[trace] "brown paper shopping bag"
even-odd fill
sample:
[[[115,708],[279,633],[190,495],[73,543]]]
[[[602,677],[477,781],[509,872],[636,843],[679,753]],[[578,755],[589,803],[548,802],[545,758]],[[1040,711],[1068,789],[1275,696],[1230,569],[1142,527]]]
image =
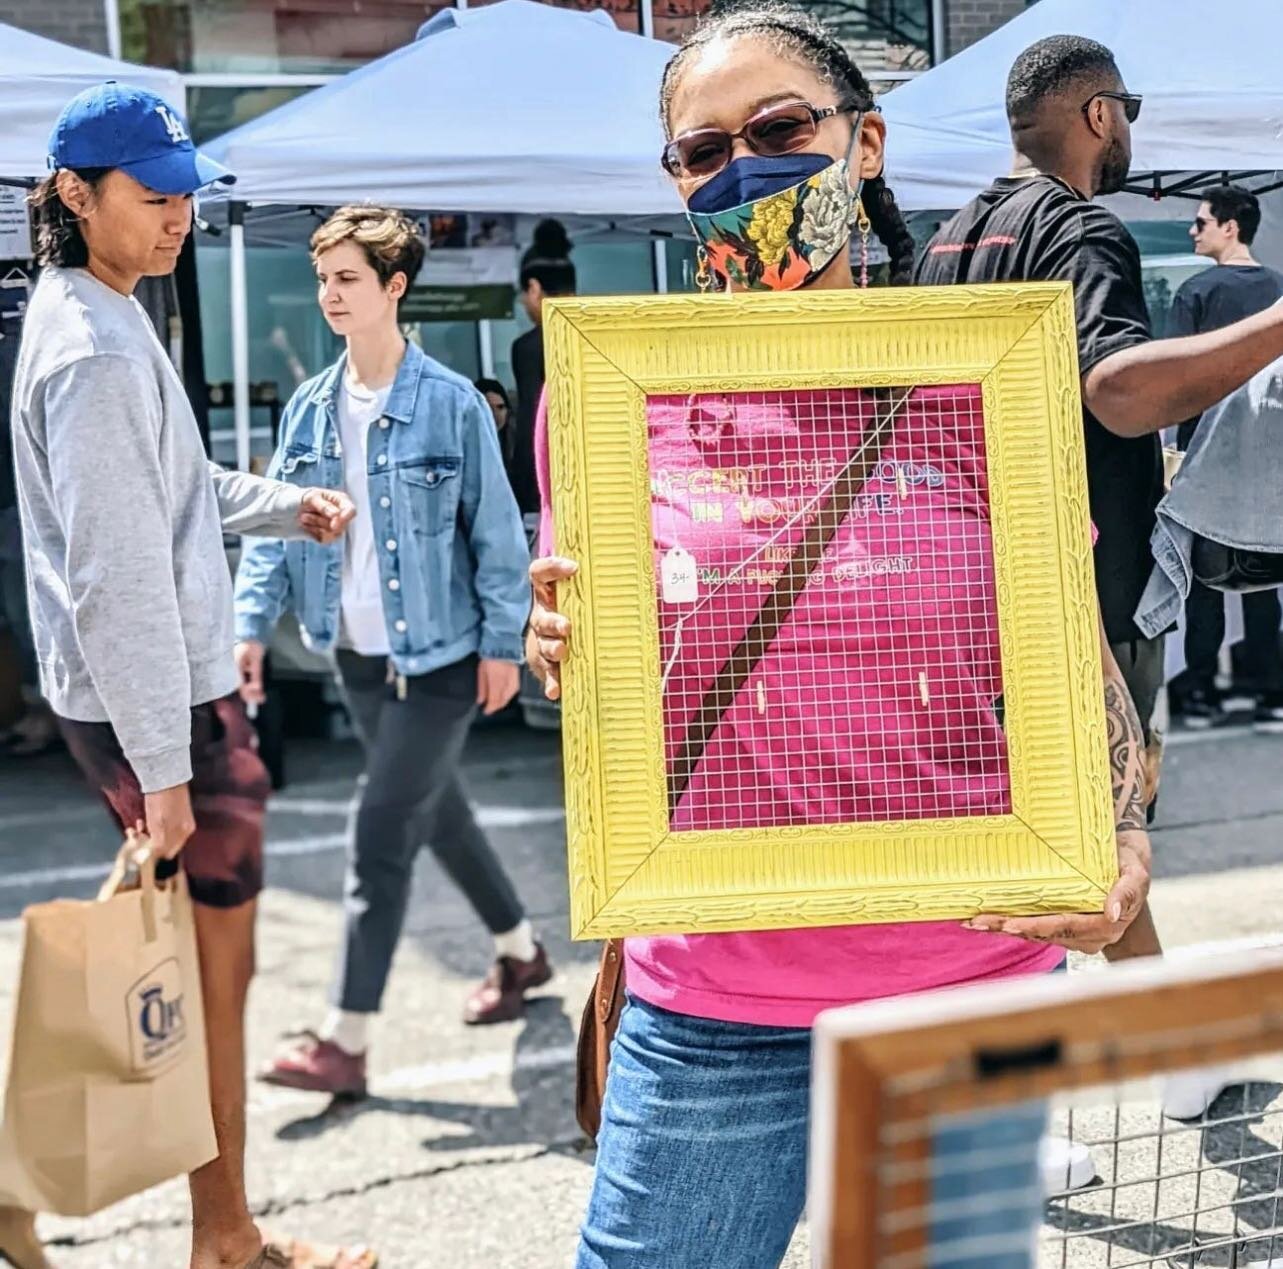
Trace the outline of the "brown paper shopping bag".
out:
[[[28,907],[0,1144],[0,1203],[67,1215],[84,1215],[210,1161],[217,1153],[210,1110],[204,1027],[192,907],[183,874],[158,888],[149,850],[131,837],[96,902],[62,900]],[[137,866],[139,885],[123,889],[129,866]]]

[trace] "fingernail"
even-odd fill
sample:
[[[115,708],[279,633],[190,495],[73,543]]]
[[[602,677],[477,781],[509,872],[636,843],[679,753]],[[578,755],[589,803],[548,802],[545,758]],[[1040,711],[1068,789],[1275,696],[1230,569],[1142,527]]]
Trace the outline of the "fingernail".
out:
[[[1115,901],[1111,906],[1109,912],[1109,918],[1112,922],[1116,922],[1120,919],[1122,910],[1120,902]]]

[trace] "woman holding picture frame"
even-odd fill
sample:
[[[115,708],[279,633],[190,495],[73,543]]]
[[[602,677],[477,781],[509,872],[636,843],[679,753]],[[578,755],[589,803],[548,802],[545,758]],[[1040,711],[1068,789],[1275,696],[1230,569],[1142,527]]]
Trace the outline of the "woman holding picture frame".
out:
[[[805,1201],[811,1025],[824,1008],[978,981],[1048,972],[1063,965],[1065,947],[1094,953],[1120,940],[1144,904],[1149,878],[1140,724],[1102,636],[1120,877],[1100,914],[1027,918],[978,917],[966,923],[930,923],[628,938],[623,946],[627,998],[611,1050],[595,1179],[579,1252],[578,1269],[718,1265],[720,1269],[759,1269],[783,1258]],[[908,280],[913,242],[882,176],[885,131],[866,80],[841,44],[812,16],[789,7],[737,9],[711,18],[677,52],[664,74],[660,108],[669,141],[662,155],[700,241],[703,284],[736,291],[851,288],[858,282],[850,251],[853,226],[860,232],[859,281],[867,282],[870,231],[888,247],[892,282]],[[1034,1167],[1045,1113],[1036,1103],[1022,1112],[980,1116],[933,1138],[934,1200],[952,1211],[935,1219],[936,1240],[975,1245],[949,1262],[972,1269],[1028,1269],[1040,1205]],[[710,784],[698,781],[717,734],[744,757],[737,789],[782,788],[795,816],[805,814],[805,776],[796,751],[761,744],[751,714],[769,707],[757,678],[758,701],[721,714],[670,780],[673,829],[706,826]],[[578,562],[553,556],[545,434],[537,446],[544,497],[543,557],[531,567],[536,599],[526,651],[551,700],[560,697],[560,665],[575,653],[569,622],[557,612],[556,586],[576,574]],[[827,754],[848,788],[889,787],[891,767],[932,763],[879,737],[849,733],[846,751]],[[964,714],[990,728],[1001,689],[992,649],[976,641],[977,665],[960,677]],[[664,555],[663,585],[681,600],[682,573],[668,566],[704,519],[715,520],[723,541],[738,530],[706,503],[682,522],[683,542],[655,515],[656,550]],[[939,389],[914,389],[875,415],[873,430],[894,430],[897,418],[940,423],[950,405]],[[930,522],[937,535],[973,533],[979,499],[963,510],[946,508]],[[803,439],[817,420],[795,404],[775,405],[771,426]],[[864,652],[850,632],[832,637],[829,653],[852,675]],[[700,405],[697,442],[714,446],[732,423]],[[1001,1167],[970,1167],[968,1155],[1003,1146]],[[1021,1204],[993,1201],[1014,1178],[1028,1177]],[[789,634],[787,608],[761,644]],[[770,705],[787,713],[802,697],[786,692]],[[722,593],[729,624],[744,594]],[[940,805],[975,792],[939,789]],[[805,505],[839,501],[831,486]],[[700,605],[717,604],[720,584],[713,583]],[[907,477],[894,467],[902,498]],[[826,628],[844,631],[834,612]]]

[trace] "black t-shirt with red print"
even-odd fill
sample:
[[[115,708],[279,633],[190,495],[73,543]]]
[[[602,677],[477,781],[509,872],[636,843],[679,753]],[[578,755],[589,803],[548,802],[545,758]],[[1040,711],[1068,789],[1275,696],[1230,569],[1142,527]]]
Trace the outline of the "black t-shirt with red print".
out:
[[[1133,238],[1117,217],[1053,177],[999,179],[940,228],[917,265],[914,282],[922,286],[1030,281],[1069,281],[1074,285],[1080,370],[1083,374],[1112,354],[1150,339],[1149,319],[1144,300],[1139,251]],[[1141,638],[1132,618],[1152,568],[1150,538],[1163,488],[1161,447],[1157,435],[1127,440],[1111,432],[1083,407],[1091,514],[1100,534],[1095,553],[1098,590],[1108,638],[1115,643]]]

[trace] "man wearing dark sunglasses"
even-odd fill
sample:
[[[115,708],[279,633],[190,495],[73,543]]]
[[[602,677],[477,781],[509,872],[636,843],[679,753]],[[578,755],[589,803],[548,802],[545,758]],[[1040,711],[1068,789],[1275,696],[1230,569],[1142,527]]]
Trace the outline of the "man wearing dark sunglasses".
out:
[[[1238,186],[1228,185],[1209,191],[1192,221],[1190,232],[1196,253],[1213,261],[1215,266],[1187,280],[1177,292],[1170,314],[1168,336],[1189,336],[1219,330],[1271,307],[1283,297],[1283,275],[1259,263],[1250,250],[1262,218],[1257,196]],[[1179,711],[1186,726],[1207,729],[1230,723],[1216,684],[1220,651],[1225,635],[1225,596],[1194,581],[1186,602],[1185,654],[1187,671],[1184,690],[1179,693]],[[1278,591],[1264,590],[1242,595],[1246,657],[1257,689],[1255,727],[1263,732],[1283,731],[1283,660],[1279,640],[1281,613]],[[1187,451],[1200,424],[1200,415],[1181,423],[1177,443],[1180,450]]]
[[[1143,723],[1149,724],[1162,684],[1163,641],[1145,639],[1132,620],[1152,567],[1149,541],[1163,489],[1160,445],[1150,427],[1137,427],[1130,405],[1117,419],[1099,409],[1090,380],[1103,363],[1148,343],[1150,334],[1137,245],[1119,219],[1090,200],[1123,189],[1131,162],[1130,123],[1140,115],[1141,97],[1127,92],[1110,50],[1082,37],[1058,36],[1037,42],[1018,57],[1008,80],[1007,107],[1017,159],[1016,176],[999,179],[939,231],[917,267],[918,284],[1068,280],[1075,288],[1091,511],[1099,532],[1096,560],[1098,590],[1105,626]]]
[[[936,233],[915,273],[916,285],[1052,280],[1074,284],[1090,507],[1099,534],[1095,554],[1098,595],[1108,638],[1146,731],[1149,790],[1157,788],[1159,747],[1149,728],[1163,680],[1163,637],[1147,638],[1134,619],[1154,565],[1150,542],[1164,485],[1159,431],[1203,412],[1283,355],[1283,304],[1218,331],[1176,340],[1152,340],[1144,297],[1138,245],[1119,219],[1092,199],[1124,189],[1131,161],[1131,124],[1139,117],[1141,100],[1127,91],[1111,50],[1085,37],[1061,35],[1040,40],[1018,56],[1009,75],[1006,104],[1016,156],[1015,176],[996,181]],[[1160,943],[1147,907],[1106,955],[1113,960],[1161,953]],[[1217,1088],[1207,1083],[1184,1099],[1209,1103]]]
[[[1226,327],[1177,340],[1152,340],[1143,293],[1139,249],[1119,219],[1092,199],[1124,188],[1131,159],[1131,122],[1139,116],[1140,98],[1127,91],[1110,49],[1081,36],[1052,36],[1029,47],[1015,60],[1006,93],[1018,175],[998,180],[940,229],[917,266],[915,282],[920,285],[1064,279],[1074,284],[1090,502],[1099,537],[1096,552],[1097,584],[1105,626],[1141,718],[1148,724],[1164,677],[1162,639],[1147,639],[1134,620],[1153,566],[1150,540],[1164,486],[1159,431],[1197,416],[1283,355],[1283,304]]]

